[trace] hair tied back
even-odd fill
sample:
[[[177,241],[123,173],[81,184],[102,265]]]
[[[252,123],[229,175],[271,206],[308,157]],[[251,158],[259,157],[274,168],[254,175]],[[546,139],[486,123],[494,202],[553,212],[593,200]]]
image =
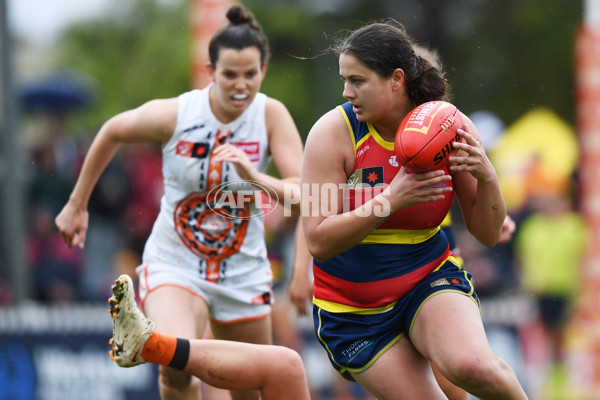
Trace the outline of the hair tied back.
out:
[[[248,23],[251,24],[254,22],[254,18],[252,14],[246,11],[242,6],[238,5],[233,5],[228,9],[226,16],[232,25],[239,25]]]

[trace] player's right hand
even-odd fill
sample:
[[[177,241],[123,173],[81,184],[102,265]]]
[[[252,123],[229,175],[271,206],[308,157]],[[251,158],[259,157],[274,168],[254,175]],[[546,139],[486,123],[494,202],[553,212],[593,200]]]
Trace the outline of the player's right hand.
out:
[[[78,247],[83,249],[89,222],[89,214],[87,210],[76,209],[69,203],[67,203],[55,219],[55,223],[64,242],[69,248],[74,247]]]

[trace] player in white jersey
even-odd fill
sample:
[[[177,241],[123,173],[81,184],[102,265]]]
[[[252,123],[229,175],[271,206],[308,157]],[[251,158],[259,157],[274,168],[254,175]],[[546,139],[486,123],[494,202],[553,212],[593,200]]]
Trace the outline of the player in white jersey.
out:
[[[284,187],[287,183],[298,190],[302,148],[301,138],[289,112],[282,103],[258,92],[266,71],[268,52],[266,36],[251,14],[241,6],[235,4],[226,12],[230,23],[215,34],[209,45],[211,84],[206,88],[185,93],[175,98],[154,100],[113,117],[102,126],[88,152],[82,170],[68,202],[55,220],[66,245],[83,247],[88,224],[88,199],[99,177],[122,143],[157,141],[162,143],[164,189],[160,212],[144,251],[142,264],[138,268],[141,300],[145,314],[154,321],[157,330],[176,337],[201,338],[209,321],[215,338],[269,345],[272,341],[271,327],[272,275],[266,252],[260,196],[253,196],[258,189],[265,190],[273,198],[284,199]],[[159,386],[162,399],[199,399],[199,381],[186,373],[167,366],[160,366]],[[248,392],[231,392],[233,399],[258,399],[258,391]],[[264,173],[272,157],[282,179],[275,178]]]

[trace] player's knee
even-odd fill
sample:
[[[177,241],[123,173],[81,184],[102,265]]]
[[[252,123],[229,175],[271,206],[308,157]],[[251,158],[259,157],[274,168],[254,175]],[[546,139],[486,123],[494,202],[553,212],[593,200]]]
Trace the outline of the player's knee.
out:
[[[159,368],[159,379],[161,384],[172,389],[179,390],[185,389],[190,386],[192,379],[191,375],[183,371],[178,370],[173,368],[161,365]]]
[[[486,358],[478,357],[475,355],[469,355],[461,358],[454,366],[452,373],[458,381],[463,383],[459,386],[469,388],[492,388],[497,386],[499,381],[499,374],[502,368],[501,368],[497,359],[493,358],[490,359]]]
[[[304,366],[301,358],[299,354],[295,351],[291,349],[284,347],[277,346],[277,353],[274,357],[277,363],[273,367],[279,371],[285,371],[285,375],[290,378],[295,379],[303,379],[305,375]]]

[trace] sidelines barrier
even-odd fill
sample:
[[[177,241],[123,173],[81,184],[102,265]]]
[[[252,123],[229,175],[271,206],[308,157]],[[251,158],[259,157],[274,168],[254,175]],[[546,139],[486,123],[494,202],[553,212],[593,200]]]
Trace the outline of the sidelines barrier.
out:
[[[29,303],[20,306],[0,307],[0,400],[159,400],[157,384],[157,368],[153,365],[143,365],[128,369],[120,368],[110,360],[108,340],[112,335],[112,323],[105,304],[48,305],[37,303]],[[526,296],[507,296],[502,298],[482,300],[484,321],[489,324],[517,325],[528,320],[534,312],[530,298]]]
[[[105,305],[47,305],[36,303],[0,308],[0,400],[159,400],[157,385],[157,367],[152,365],[143,365],[127,369],[120,368],[110,360],[108,340],[112,335],[112,324]]]
[[[514,326],[519,326],[527,323],[536,317],[537,309],[533,296],[521,293],[514,293],[495,296],[491,298],[487,297],[479,299],[481,303],[482,317],[484,324],[489,325]]]

